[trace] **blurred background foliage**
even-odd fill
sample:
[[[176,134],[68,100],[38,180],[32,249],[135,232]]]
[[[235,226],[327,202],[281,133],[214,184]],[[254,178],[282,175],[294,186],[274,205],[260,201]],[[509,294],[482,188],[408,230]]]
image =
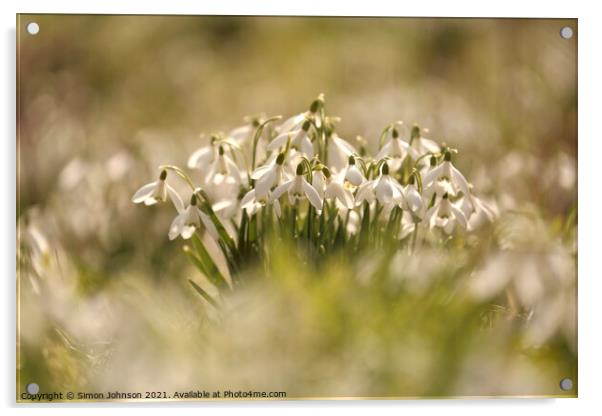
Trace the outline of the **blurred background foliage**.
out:
[[[577,28],[575,20],[134,16],[20,15],[18,33],[18,220],[21,243],[20,278],[21,381],[35,380],[47,391],[79,387],[92,389],[245,388],[288,391],[290,396],[380,396],[530,394],[560,394],[557,381],[564,376],[576,377],[575,287],[577,164],[576,39],[564,40],[558,35],[562,25]],[[495,201],[504,214],[500,223],[463,247],[403,260],[384,277],[370,270],[369,256],[318,271],[278,264],[287,249],[275,249],[273,278],[257,279],[225,301],[223,313],[210,310],[190,289],[185,280],[198,277],[181,253],[181,243],[168,244],[167,228],[175,212],[164,207],[146,209],[129,202],[136,188],[156,176],[159,163],[184,165],[189,154],[208,140],[198,136],[242,125],[245,114],[290,115],[300,112],[320,91],[326,94],[328,113],[342,117],[338,133],[349,141],[361,134],[375,150],[377,136],[386,124],[399,119],[431,129],[428,137],[459,148],[457,162],[482,197]],[[514,285],[525,314],[519,316],[496,285]],[[490,286],[469,283],[480,270],[489,273]],[[39,22],[40,34],[30,37],[23,28],[28,21]],[[526,313],[535,307],[547,311],[542,323]]]

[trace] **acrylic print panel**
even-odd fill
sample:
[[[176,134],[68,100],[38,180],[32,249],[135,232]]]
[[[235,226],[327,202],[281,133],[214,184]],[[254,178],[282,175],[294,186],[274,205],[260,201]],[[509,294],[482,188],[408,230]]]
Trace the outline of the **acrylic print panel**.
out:
[[[18,308],[17,401],[146,400],[513,397],[577,397],[576,283],[577,121],[577,20],[537,19],[349,18],[287,17],[19,15],[18,20]]]

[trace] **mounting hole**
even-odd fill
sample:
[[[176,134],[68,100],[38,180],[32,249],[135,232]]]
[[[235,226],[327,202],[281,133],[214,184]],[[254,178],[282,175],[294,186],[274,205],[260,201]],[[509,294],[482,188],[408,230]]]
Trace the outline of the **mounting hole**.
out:
[[[571,39],[573,36],[573,30],[571,27],[567,26],[563,27],[562,27],[560,31],[560,36],[565,39]]]
[[[38,393],[40,389],[39,390],[39,385],[36,383],[29,383],[26,387],[27,393],[34,395]]]
[[[564,391],[567,391],[572,390],[573,387],[573,383],[572,379],[568,378],[563,378],[560,382],[560,389]]]
[[[38,23],[34,22],[31,22],[27,24],[26,28],[27,32],[31,35],[37,35],[39,32],[40,28]]]

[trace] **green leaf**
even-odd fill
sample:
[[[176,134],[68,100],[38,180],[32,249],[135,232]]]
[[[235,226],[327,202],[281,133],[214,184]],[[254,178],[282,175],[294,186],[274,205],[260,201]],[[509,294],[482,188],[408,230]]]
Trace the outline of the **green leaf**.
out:
[[[193,281],[189,279],[190,280],[188,280],[192,287],[208,302],[212,305],[217,308],[218,306],[217,302],[205,291],[198,285]]]
[[[212,284],[221,289],[228,287],[228,283],[220,271],[203,244],[199,236],[195,233],[192,238],[192,241],[197,255],[189,251],[188,255],[194,263],[199,262],[205,271],[205,274]]]

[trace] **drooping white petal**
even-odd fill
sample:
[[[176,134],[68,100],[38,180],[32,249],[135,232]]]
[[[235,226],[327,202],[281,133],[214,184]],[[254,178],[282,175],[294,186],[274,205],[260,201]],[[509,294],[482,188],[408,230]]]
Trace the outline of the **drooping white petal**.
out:
[[[377,199],[380,203],[384,205],[388,204],[392,201],[393,197],[393,189],[391,185],[389,175],[383,175],[378,181],[374,189],[375,194]]]
[[[355,186],[358,186],[362,184],[365,179],[363,175],[360,171],[356,165],[350,165],[347,169],[346,168],[345,179]]]
[[[279,218],[282,216],[281,209],[280,203],[278,199],[275,199],[273,202],[274,211],[278,219]]]
[[[391,140],[390,140],[382,147],[375,157],[375,160],[380,160],[384,158],[390,154],[392,145]]]
[[[341,183],[333,181],[328,186],[325,193],[326,198],[337,198],[346,208],[351,209],[354,207],[354,201],[352,193],[347,188],[346,190]]]
[[[209,164],[213,158],[214,150],[212,146],[205,146],[197,150],[189,157],[188,162],[188,167],[192,169],[197,168],[203,168]]]
[[[283,122],[277,129],[280,132],[287,132],[298,127],[300,124],[304,122],[308,113],[309,112],[305,112],[298,114],[291,117]]]
[[[434,180],[438,179],[441,174],[443,170],[443,164],[440,165],[432,169],[423,176],[422,181],[424,186],[430,185]]]
[[[293,184],[294,180],[295,179],[291,179],[276,187],[272,193],[270,195],[270,202],[272,202],[275,200],[279,199],[282,194],[290,189]]]
[[[184,205],[182,199],[172,186],[167,183],[166,184],[166,189],[168,194],[178,213],[181,213],[184,209]]]
[[[135,193],[132,198],[132,202],[137,203],[141,203],[153,194],[158,181],[156,181],[145,185],[138,189]]]
[[[467,181],[460,171],[456,168],[450,163],[450,167],[452,176],[452,178],[457,185],[464,194],[465,195],[470,195],[469,187]]]
[[[274,162],[267,164],[256,168],[254,172],[251,175],[251,179],[256,180],[260,179],[263,176],[272,169],[274,168]]]
[[[201,211],[197,208],[197,212],[201,221],[206,229],[210,236],[216,240],[220,239],[219,238],[218,232],[216,227],[212,220],[211,222],[210,217]]]
[[[255,185],[256,195],[255,193],[257,199],[260,200],[266,199],[269,191],[274,183],[276,179],[277,175],[276,167],[275,166],[270,170],[258,180]]]
[[[291,141],[300,131],[301,130],[294,130],[296,131],[285,132],[280,134],[269,143],[267,147],[268,150],[273,151],[285,146],[290,137]]]
[[[247,206],[252,203],[255,202],[255,189],[252,189],[246,193],[243,197],[241,201],[241,206],[244,210]]]
[[[467,229],[467,221],[465,216],[463,212],[453,204],[450,204],[450,207],[455,219],[462,227],[462,228]]]
[[[184,211],[175,217],[171,224],[169,229],[168,236],[170,240],[173,240],[179,236],[182,231],[182,227],[184,226],[186,219],[186,214]]]
[[[323,199],[326,186],[325,182],[325,177],[322,171],[317,171],[313,173],[312,180],[312,185],[318,192],[318,193],[322,199]]]
[[[303,177],[302,184],[303,190],[307,197],[310,203],[318,210],[322,210],[322,200],[319,195],[315,188],[308,183]]]
[[[356,204],[361,204],[364,200],[371,204],[374,200],[374,192],[375,180],[369,180],[360,185],[356,194]]]
[[[307,134],[305,133],[301,139],[300,140],[300,147],[303,152],[310,158],[314,157],[314,152],[312,143]]]

